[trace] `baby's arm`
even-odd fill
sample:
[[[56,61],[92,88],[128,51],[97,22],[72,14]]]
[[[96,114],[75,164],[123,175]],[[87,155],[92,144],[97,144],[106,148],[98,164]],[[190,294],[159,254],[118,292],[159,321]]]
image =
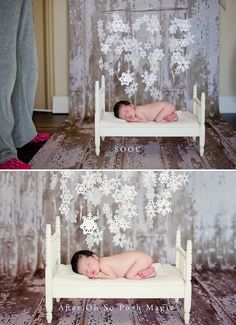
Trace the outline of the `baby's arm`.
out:
[[[147,122],[149,121],[146,116],[143,112],[141,113],[140,111],[139,114],[137,114],[133,120],[130,122]]]
[[[116,279],[117,277],[116,273],[114,271],[109,265],[105,263],[101,263],[100,266],[100,271],[96,277],[96,279]]]

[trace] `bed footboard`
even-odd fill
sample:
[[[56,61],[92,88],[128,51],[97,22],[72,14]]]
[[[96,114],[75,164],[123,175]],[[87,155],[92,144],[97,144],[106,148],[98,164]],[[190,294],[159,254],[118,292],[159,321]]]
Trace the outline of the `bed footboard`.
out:
[[[181,243],[181,236],[180,229],[178,229],[176,235],[176,267],[181,273],[183,277],[185,282],[184,297],[184,318],[185,324],[189,324],[190,317],[191,301],[192,290],[191,285],[192,263],[192,244],[191,240],[188,240],[187,243],[186,251],[182,248]]]

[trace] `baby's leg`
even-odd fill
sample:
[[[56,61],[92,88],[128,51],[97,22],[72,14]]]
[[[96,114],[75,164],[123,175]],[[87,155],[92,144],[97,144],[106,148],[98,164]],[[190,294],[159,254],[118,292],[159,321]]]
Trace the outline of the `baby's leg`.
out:
[[[155,270],[153,266],[149,266],[149,267],[145,269],[140,271],[138,274],[139,275],[144,279],[145,278],[150,278],[155,276],[156,274]]]
[[[125,275],[125,278],[130,279],[142,279],[142,278],[139,274],[139,272],[148,268],[151,267],[152,263],[152,259],[150,256],[150,260],[147,261],[147,259],[143,260],[136,260],[131,266],[128,270]]]
[[[156,122],[163,122],[165,121],[164,118],[169,115],[173,113],[174,111],[175,113],[175,106],[167,102],[163,102],[162,104],[163,106],[159,113],[157,115],[155,119]]]

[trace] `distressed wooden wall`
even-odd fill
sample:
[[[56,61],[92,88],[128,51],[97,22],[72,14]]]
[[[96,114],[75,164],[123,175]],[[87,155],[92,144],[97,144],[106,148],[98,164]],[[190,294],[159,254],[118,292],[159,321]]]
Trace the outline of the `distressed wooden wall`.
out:
[[[137,200],[138,214],[133,223],[130,235],[134,242],[135,249],[146,251],[152,255],[156,261],[174,263],[175,233],[178,226],[182,228],[183,244],[188,238],[193,240],[193,259],[196,266],[203,265],[209,267],[220,266],[225,269],[235,266],[236,210],[235,194],[233,190],[236,186],[236,172],[193,172],[189,171],[189,181],[185,188],[177,192],[173,198],[173,212],[165,217],[157,216],[153,230],[149,230],[146,223],[144,209],[145,201],[144,190],[141,179],[142,172],[133,171],[138,192]],[[6,172],[0,172],[0,274],[7,273],[14,275],[28,271],[33,272],[40,268],[44,268],[45,254],[45,223],[55,224],[55,216],[59,214],[58,208],[60,204],[60,193],[51,191],[49,186],[50,176],[49,171],[23,172]],[[86,246],[80,227],[80,220],[76,223],[69,223],[63,217],[62,222],[62,262],[68,263],[73,252]],[[111,254],[123,250],[113,246],[111,235],[105,231],[103,244],[94,251],[100,254]],[[81,201],[75,196],[71,206],[75,211],[79,209]],[[77,171],[74,177],[78,177],[81,172]],[[74,188],[70,191],[75,194]]]
[[[218,1],[214,0],[108,0],[101,1],[95,0],[69,0],[70,30],[70,113],[72,117],[79,117],[83,120],[92,119],[94,115],[94,83],[102,74],[98,67],[98,60],[100,56],[100,52],[97,31],[97,22],[100,18],[105,21],[111,17],[111,13],[118,12],[130,23],[145,13],[156,14],[160,20],[163,39],[162,47],[165,51],[165,56],[161,64],[161,69],[157,79],[160,93],[160,99],[165,99],[174,103],[179,109],[192,111],[192,93],[193,85],[197,83],[200,91],[205,91],[207,96],[207,113],[211,116],[218,113],[218,93],[219,87],[218,83],[219,67],[218,63],[219,55],[219,6]],[[173,78],[169,67],[170,57],[167,50],[169,41],[168,27],[173,17],[184,18],[191,18],[192,24],[192,31],[195,36],[195,42],[187,50],[191,50],[194,55],[190,69],[180,77]],[[106,106],[110,111],[117,100],[128,99],[116,76],[110,77],[106,74]],[[152,101],[149,95],[144,92],[144,84],[131,100],[138,104]]]

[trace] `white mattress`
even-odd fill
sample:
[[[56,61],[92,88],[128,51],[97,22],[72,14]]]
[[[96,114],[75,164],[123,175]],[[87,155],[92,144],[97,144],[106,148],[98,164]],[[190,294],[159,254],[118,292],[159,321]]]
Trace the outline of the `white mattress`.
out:
[[[123,278],[116,279],[112,280],[96,280],[90,279],[85,276],[74,273],[71,268],[71,265],[66,265],[60,264],[55,275],[53,278],[53,286],[78,287],[93,287],[96,283],[96,287],[97,286],[101,285],[102,288],[109,287],[116,287],[137,286],[138,284],[142,286],[145,284],[145,287],[151,287],[155,285],[155,287],[165,287],[182,286],[184,285],[184,281],[181,274],[175,267],[168,264],[161,264],[157,263],[152,265],[154,266],[157,274],[155,278],[146,279],[142,280],[130,280]]]
[[[193,113],[189,112],[177,111],[178,119],[178,121],[170,122],[166,123],[150,122],[138,122],[130,123],[124,120],[115,117],[113,112],[104,112],[100,124],[101,128],[126,128],[130,129],[132,126],[132,130],[134,128],[158,128],[171,128],[175,127],[182,128],[199,128],[199,123],[196,116]]]

